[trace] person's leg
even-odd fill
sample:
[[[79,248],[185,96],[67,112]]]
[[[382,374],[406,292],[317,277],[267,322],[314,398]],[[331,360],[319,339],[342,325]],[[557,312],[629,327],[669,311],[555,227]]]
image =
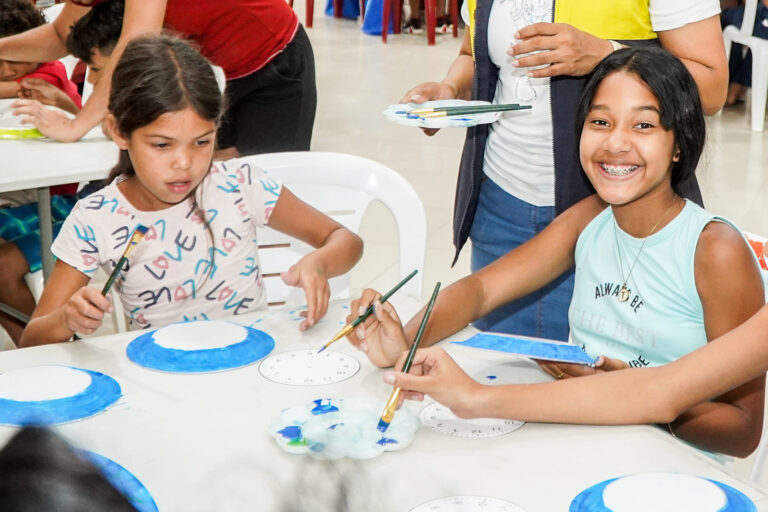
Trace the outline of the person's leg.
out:
[[[414,34],[421,33],[422,31],[420,16],[420,10],[421,0],[408,0],[410,10],[410,14],[403,24],[403,30],[405,33]]]
[[[294,39],[281,54],[259,71],[240,79],[229,81],[227,85],[229,108],[219,133],[219,147],[223,149],[233,145],[241,155],[271,152],[309,150],[310,146],[317,101],[314,61],[311,45],[304,29],[300,26]]]
[[[26,315],[31,315],[35,307],[35,301],[23,278],[29,271],[29,266],[25,257],[21,250],[13,243],[2,241],[0,245],[0,302],[9,306]],[[0,313],[0,323],[16,345],[19,341],[25,324],[19,320],[4,313]]]
[[[554,208],[533,206],[508,194],[492,181],[486,178],[482,183],[478,207],[470,234],[472,245],[471,270],[477,271],[533,237],[551,222],[554,215]],[[497,309],[472,324],[480,330],[565,340],[568,336],[568,324],[567,313],[571,298],[573,285],[572,274],[562,276],[542,289]]]

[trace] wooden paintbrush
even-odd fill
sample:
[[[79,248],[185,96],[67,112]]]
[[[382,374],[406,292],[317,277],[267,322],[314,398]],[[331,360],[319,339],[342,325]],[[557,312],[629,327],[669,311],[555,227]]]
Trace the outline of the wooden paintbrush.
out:
[[[139,224],[135,229],[130,238],[126,248],[115,266],[102,290],[102,295],[106,295],[119,275],[127,261],[131,253],[135,248],[143,239],[149,228]]]

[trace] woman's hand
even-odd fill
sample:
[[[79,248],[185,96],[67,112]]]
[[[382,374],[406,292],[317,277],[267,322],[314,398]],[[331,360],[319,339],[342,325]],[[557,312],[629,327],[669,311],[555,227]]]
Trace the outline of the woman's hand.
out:
[[[41,104],[60,108],[73,114],[77,114],[79,110],[77,106],[71,98],[60,89],[40,78],[25,78],[20,83],[19,94],[19,98],[39,101]]]
[[[315,253],[310,253],[303,257],[294,265],[280,275],[283,282],[290,286],[303,288],[308,309],[300,314],[306,318],[298,325],[301,332],[313,326],[327,311],[330,294],[330,289],[327,276]]]
[[[374,314],[369,317],[347,336],[351,344],[365,353],[373,364],[379,367],[390,367],[409,347],[404,334],[401,322],[395,310],[388,302],[383,304],[379,302],[381,295],[376,290],[366,289],[359,299],[352,301],[350,309],[350,314],[346,320],[348,324],[365,312],[370,305],[374,303]]]
[[[603,372],[629,368],[628,364],[622,360],[610,358],[601,355],[597,359],[594,367],[579,364],[559,363],[547,361],[536,360],[540,367],[547,373],[557,379],[585,376]]]
[[[441,82],[425,82],[418,85],[407,92],[399,102],[404,104],[411,103],[421,104],[427,101],[450,99],[454,99],[458,96],[456,90],[448,84]],[[422,128],[423,132],[428,136],[432,136],[440,130],[438,129],[432,129]]]
[[[520,30],[514,37],[520,41],[506,52],[514,57],[532,52],[541,52],[519,58],[512,63],[517,67],[547,66],[540,69],[531,70],[528,75],[533,78],[549,77],[562,75],[575,76],[582,76],[591,72],[597,64],[613,51],[612,43],[577,29],[569,24],[559,23],[535,23]]]
[[[68,300],[64,306],[64,312],[66,327],[73,333],[91,334],[101,325],[105,313],[109,314],[114,310],[110,299],[102,295],[98,289],[91,287],[84,286],[76,291]]]
[[[384,382],[402,388],[406,399],[423,401],[424,395],[428,395],[440,403],[448,407],[457,416],[463,418],[477,417],[476,408],[478,400],[477,394],[483,386],[468,376],[442,348],[437,347],[416,350],[410,371],[406,374],[398,371],[387,371],[383,377]],[[408,355],[403,353],[397,363],[396,368],[400,368]]]
[[[21,119],[21,124],[33,124],[43,135],[62,142],[72,142],[77,140],[82,136],[75,131],[74,120],[61,113],[44,107],[40,102],[35,100],[21,99],[12,103],[10,107],[14,108],[13,115],[25,116]]]

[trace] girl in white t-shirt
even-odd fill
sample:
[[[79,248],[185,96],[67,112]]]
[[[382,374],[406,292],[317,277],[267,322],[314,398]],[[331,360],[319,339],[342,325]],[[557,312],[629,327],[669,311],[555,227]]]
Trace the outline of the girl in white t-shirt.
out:
[[[112,312],[112,302],[95,288],[87,286],[98,267],[110,273],[123,252],[133,230],[139,225],[149,228],[115,286],[133,328],[157,327],[171,322],[242,314],[267,305],[257,252],[256,227],[267,225],[316,247],[282,276],[287,284],[304,288],[308,307],[299,329],[310,327],[326,312],[329,294],[328,278],[348,271],[360,257],[363,243],[357,236],[303,202],[263,172],[237,160],[212,163],[216,128],[222,109],[222,98],[209,63],[184,41],[168,37],[149,37],[130,42],[114,71],[105,128],[122,151],[106,188],[79,201],[66,221],[51,249],[58,259],[33,316],[21,339],[21,347],[68,340],[76,333],[89,334],[101,325],[103,314]]]

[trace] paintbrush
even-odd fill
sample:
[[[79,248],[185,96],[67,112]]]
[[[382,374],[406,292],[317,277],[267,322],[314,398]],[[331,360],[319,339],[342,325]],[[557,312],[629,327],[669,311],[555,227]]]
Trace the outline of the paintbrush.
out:
[[[435,117],[451,115],[473,114],[478,113],[517,110],[531,109],[531,105],[522,105],[516,104],[467,105],[465,106],[452,106],[415,109],[408,111],[407,114],[412,115],[417,115],[421,117]]]
[[[333,343],[347,335],[357,326],[368,318],[374,312],[374,307],[372,303],[365,311],[354,320],[343,328],[327,343],[317,352],[319,354],[327,348]],[[381,296],[380,301],[382,304],[386,301],[407,282],[419,271],[417,270],[413,270],[387,293]]]
[[[410,370],[416,350],[417,350],[426,327],[430,315],[438,294],[441,285],[439,281],[435,287],[430,300],[428,304],[416,335],[401,371],[405,374]],[[379,422],[377,428],[383,433],[387,430],[391,422],[398,404],[401,391],[401,388],[397,387],[393,391],[385,406]]]
[[[124,267],[131,253],[135,248],[143,239],[149,228],[139,224],[132,233],[127,246],[110,275],[105,285],[102,290],[102,295],[106,295]]]

